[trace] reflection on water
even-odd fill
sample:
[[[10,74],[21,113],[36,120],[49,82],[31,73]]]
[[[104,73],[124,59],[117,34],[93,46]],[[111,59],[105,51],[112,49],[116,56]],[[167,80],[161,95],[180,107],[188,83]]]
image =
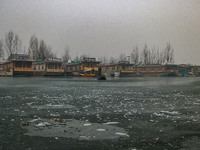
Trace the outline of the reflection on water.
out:
[[[163,149],[194,149],[199,147],[200,143],[197,139],[199,139],[200,127],[199,128],[200,118],[200,112],[199,108],[200,102],[200,78],[159,78],[154,77],[150,78],[110,78],[106,81],[99,81],[94,78],[0,78],[0,142],[1,140],[0,149],[6,148],[11,149],[18,147],[18,149],[66,149],[66,145],[70,149]],[[86,122],[84,124],[95,124],[101,126],[93,132],[89,125],[84,127],[84,132],[82,127],[77,124],[77,129],[71,128],[76,131],[76,136],[72,139],[70,135],[63,132],[59,133],[56,132],[64,129],[62,128],[53,129],[47,128],[40,130],[45,132],[45,137],[38,135],[30,136],[34,134],[27,134],[28,130],[24,129],[23,125],[27,125],[28,121],[42,119],[49,122],[57,118],[69,119]],[[107,137],[116,137],[117,134],[119,138],[112,138],[108,140],[105,136],[101,135],[99,139],[94,141],[88,140],[80,140],[80,137],[99,137],[95,134],[103,133],[104,125],[112,129],[112,127],[120,128],[122,132],[114,131],[106,133]],[[87,135],[78,135],[87,131]],[[122,134],[129,135],[125,139]],[[52,137],[53,131],[57,138]],[[69,132],[70,126],[66,126]],[[193,143],[192,145],[185,143]]]

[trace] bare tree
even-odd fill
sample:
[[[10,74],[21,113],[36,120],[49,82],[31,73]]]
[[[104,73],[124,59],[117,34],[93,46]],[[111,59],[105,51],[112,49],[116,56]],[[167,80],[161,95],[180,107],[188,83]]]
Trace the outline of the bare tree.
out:
[[[82,62],[84,58],[89,57],[85,54],[82,54],[80,57],[80,59]]]
[[[15,53],[17,54],[21,52],[22,52],[22,44],[21,40],[20,40],[18,35],[16,34],[14,38],[14,39],[13,43],[14,41],[13,48]]]
[[[29,44],[29,48],[28,52],[31,57],[36,60],[45,60],[47,58],[55,58],[56,56],[56,55],[53,51],[51,47],[46,45],[47,44],[43,41],[45,40],[40,40],[39,42],[39,40],[36,36],[32,35],[34,36],[31,36]]]
[[[159,52],[154,49],[156,48],[154,48],[150,51],[149,52],[149,64],[157,64],[157,58],[158,60],[157,52]]]
[[[12,31],[8,32],[5,36],[5,49],[7,53],[8,56],[12,54],[17,54],[21,52],[22,43],[18,35],[16,34]]]
[[[102,60],[103,64],[104,64],[108,63],[108,59],[105,55],[103,58],[103,62]]]
[[[168,44],[167,42],[167,46],[166,46],[164,55],[165,61],[168,65],[168,63],[173,63],[174,61],[174,50],[169,42]]]
[[[48,58],[56,58],[57,56],[55,52],[53,51],[51,46],[48,46],[45,52],[45,57]]]
[[[142,61],[145,65],[149,64],[149,51],[146,43],[145,46],[141,54]]]
[[[116,64],[117,63],[117,59],[112,56],[111,56],[109,60],[110,64]]]
[[[48,48],[45,42],[43,41],[45,40],[41,40],[40,43],[38,57],[39,55],[38,59],[45,60],[47,58],[51,58],[56,57],[55,53],[53,53],[52,48],[49,46]]]
[[[69,52],[71,51],[69,49],[66,45],[63,57],[63,61],[67,62],[70,58]]]
[[[131,53],[131,60],[134,64],[138,64],[139,62],[139,50],[137,46],[136,46]]]
[[[0,60],[3,59],[4,55],[4,53],[3,42],[4,41],[0,40]]]
[[[37,37],[33,35],[34,36],[31,36],[29,44],[29,48],[28,52],[31,57],[36,60],[38,59],[39,55],[39,41]]]
[[[119,56],[119,61],[126,61],[127,59],[125,55],[125,53],[121,53]]]

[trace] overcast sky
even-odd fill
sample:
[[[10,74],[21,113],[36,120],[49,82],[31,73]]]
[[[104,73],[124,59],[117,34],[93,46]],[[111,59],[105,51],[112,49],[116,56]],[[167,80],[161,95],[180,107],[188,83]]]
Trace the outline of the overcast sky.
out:
[[[175,57],[176,63],[185,63],[200,64],[200,0],[30,0],[0,0],[0,39],[4,38],[6,33],[11,30],[18,34],[22,41],[24,46],[28,47],[30,36],[34,35],[41,39],[44,39],[48,45],[52,47],[54,51],[62,53],[66,45],[70,48],[70,54],[74,57],[77,55],[85,54],[96,57],[107,55],[110,56],[117,56],[121,53],[124,53],[128,56],[135,45],[142,49],[146,43],[150,49],[154,47],[162,49],[166,48],[166,43],[170,42],[175,51]]]

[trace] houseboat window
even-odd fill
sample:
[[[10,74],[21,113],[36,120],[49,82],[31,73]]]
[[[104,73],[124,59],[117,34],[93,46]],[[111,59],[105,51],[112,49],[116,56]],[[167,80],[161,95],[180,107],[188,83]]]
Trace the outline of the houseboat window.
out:
[[[15,66],[18,67],[22,67],[22,63],[20,62],[16,62]]]
[[[32,63],[31,62],[27,62],[26,65],[27,68],[31,68],[32,67]]]
[[[49,64],[48,67],[50,69],[56,69],[56,64]]]
[[[158,67],[158,71],[161,71],[164,70],[160,67],[159,69]]]
[[[142,73],[143,72],[146,72],[146,68],[141,68]]]

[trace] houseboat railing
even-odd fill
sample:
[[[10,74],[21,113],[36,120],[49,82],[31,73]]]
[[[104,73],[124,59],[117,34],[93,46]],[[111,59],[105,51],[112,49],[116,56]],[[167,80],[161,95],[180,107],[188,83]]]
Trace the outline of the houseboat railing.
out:
[[[32,67],[16,67],[15,66],[14,71],[34,71],[34,68]]]

